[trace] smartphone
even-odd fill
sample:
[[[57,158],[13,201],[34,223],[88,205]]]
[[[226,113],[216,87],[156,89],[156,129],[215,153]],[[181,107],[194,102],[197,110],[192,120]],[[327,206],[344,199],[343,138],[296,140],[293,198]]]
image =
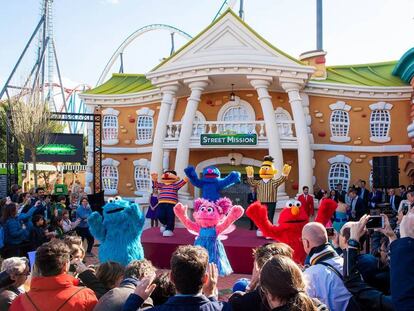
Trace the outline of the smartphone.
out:
[[[409,209],[409,205],[407,203],[403,203],[402,206],[402,211],[403,215],[406,215],[407,214]]]
[[[328,237],[334,236],[335,232],[333,227],[330,227],[326,228],[327,235],[330,236]]]
[[[385,226],[384,216],[370,216],[366,225],[366,228],[369,229],[377,229],[384,228]]]

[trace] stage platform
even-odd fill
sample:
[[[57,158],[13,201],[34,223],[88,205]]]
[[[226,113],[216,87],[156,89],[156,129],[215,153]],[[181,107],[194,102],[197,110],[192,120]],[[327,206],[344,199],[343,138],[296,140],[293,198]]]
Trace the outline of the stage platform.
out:
[[[170,259],[172,254],[179,245],[194,244],[195,236],[191,234],[184,228],[176,228],[173,237],[163,237],[160,233],[159,228],[149,228],[143,232],[141,240],[144,250],[145,258],[151,261],[157,268],[170,269]],[[251,274],[253,265],[252,249],[268,242],[270,242],[263,238],[256,237],[256,231],[251,231],[241,228],[236,228],[223,243],[229,260],[235,273]]]

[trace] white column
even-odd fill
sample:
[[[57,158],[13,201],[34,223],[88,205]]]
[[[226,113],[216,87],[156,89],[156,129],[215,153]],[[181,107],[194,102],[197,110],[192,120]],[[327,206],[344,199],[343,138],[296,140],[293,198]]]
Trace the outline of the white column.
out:
[[[168,170],[169,168],[170,150],[164,150],[163,159],[163,171]],[[173,121],[177,102],[177,98],[174,98],[171,106],[169,115],[168,119],[168,123],[174,122]]]
[[[271,98],[268,91],[268,87],[271,82],[271,78],[255,77],[247,76],[250,81],[251,85],[255,88],[258,94],[258,98],[260,102],[262,109],[265,123],[266,135],[268,140],[269,146],[269,155],[273,157],[275,165],[278,171],[277,177],[281,176],[281,171],[284,165],[283,155],[278,128],[276,121],[276,118]],[[284,183],[278,187],[278,199],[282,199],[286,198],[285,185]]]
[[[295,125],[297,141],[298,141],[298,160],[299,168],[298,166],[299,176],[299,192],[303,186],[308,186],[310,190],[313,188],[312,175],[313,177],[312,158],[312,153],[309,134],[307,128],[307,124],[301,98],[299,93],[301,86],[301,84],[297,82],[289,82],[291,81],[284,82],[281,78],[281,85],[288,95],[293,115]]]
[[[163,143],[166,136],[167,124],[170,112],[171,106],[173,103],[175,94],[178,89],[178,85],[169,85],[167,86],[161,87],[162,97],[161,104],[159,112],[154,136],[152,152],[151,161],[150,172],[157,172],[160,176],[163,171]]]
[[[93,138],[94,134],[93,129],[93,124],[91,123],[87,123],[87,149],[86,147],[87,153],[87,164],[85,176],[85,185],[84,190],[87,194],[91,194],[92,193],[93,183],[93,169],[94,171],[93,162],[93,148],[94,150],[93,142]],[[87,105],[87,113],[94,113],[95,111],[95,106],[89,105]],[[101,123],[101,128],[103,125],[103,123]]]
[[[190,148],[189,148],[192,131],[193,123],[201,96],[202,92],[208,84],[208,78],[206,77],[202,79],[183,81],[188,84],[188,85],[191,90],[191,94],[188,100],[183,118],[182,119],[182,123],[180,135],[177,148],[175,164],[175,170],[180,178],[185,177],[184,170],[188,165],[189,159]],[[180,189],[181,196],[188,197],[188,185],[186,185]]]

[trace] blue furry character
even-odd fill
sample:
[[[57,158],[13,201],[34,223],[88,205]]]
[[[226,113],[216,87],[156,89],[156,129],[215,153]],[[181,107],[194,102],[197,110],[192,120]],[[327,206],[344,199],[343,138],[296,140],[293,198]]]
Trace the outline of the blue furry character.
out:
[[[141,236],[145,219],[144,215],[140,209],[136,204],[131,204],[127,201],[119,197],[109,199],[107,204],[103,208],[103,218],[98,212],[94,212],[89,216],[88,221],[92,235],[100,241],[99,254],[98,252],[100,262],[115,261],[125,266],[134,260],[140,260],[144,258],[144,254],[141,242]]]
[[[220,178],[221,174],[219,169],[217,167],[213,166],[206,167],[203,171],[201,180],[199,179],[195,170],[194,166],[189,166],[184,170],[186,175],[194,186],[202,189],[202,198],[206,199],[210,201],[217,201],[220,197],[220,190],[227,188],[235,184],[240,182],[240,178],[241,174],[239,172],[233,171],[227,176],[224,178]]]

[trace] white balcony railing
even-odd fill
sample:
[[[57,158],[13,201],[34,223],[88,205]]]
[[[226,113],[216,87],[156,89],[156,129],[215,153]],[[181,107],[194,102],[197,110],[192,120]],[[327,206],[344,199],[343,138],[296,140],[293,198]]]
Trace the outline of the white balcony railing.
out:
[[[202,121],[202,122],[193,122],[192,134],[191,136],[192,140],[199,139],[201,134],[226,134],[230,133],[245,134],[256,134],[259,141],[267,141],[265,125],[265,121]],[[294,121],[279,121],[278,124],[279,133],[281,141],[296,141],[293,129]],[[178,141],[182,126],[182,122],[172,122],[167,124],[167,130],[166,141]]]

